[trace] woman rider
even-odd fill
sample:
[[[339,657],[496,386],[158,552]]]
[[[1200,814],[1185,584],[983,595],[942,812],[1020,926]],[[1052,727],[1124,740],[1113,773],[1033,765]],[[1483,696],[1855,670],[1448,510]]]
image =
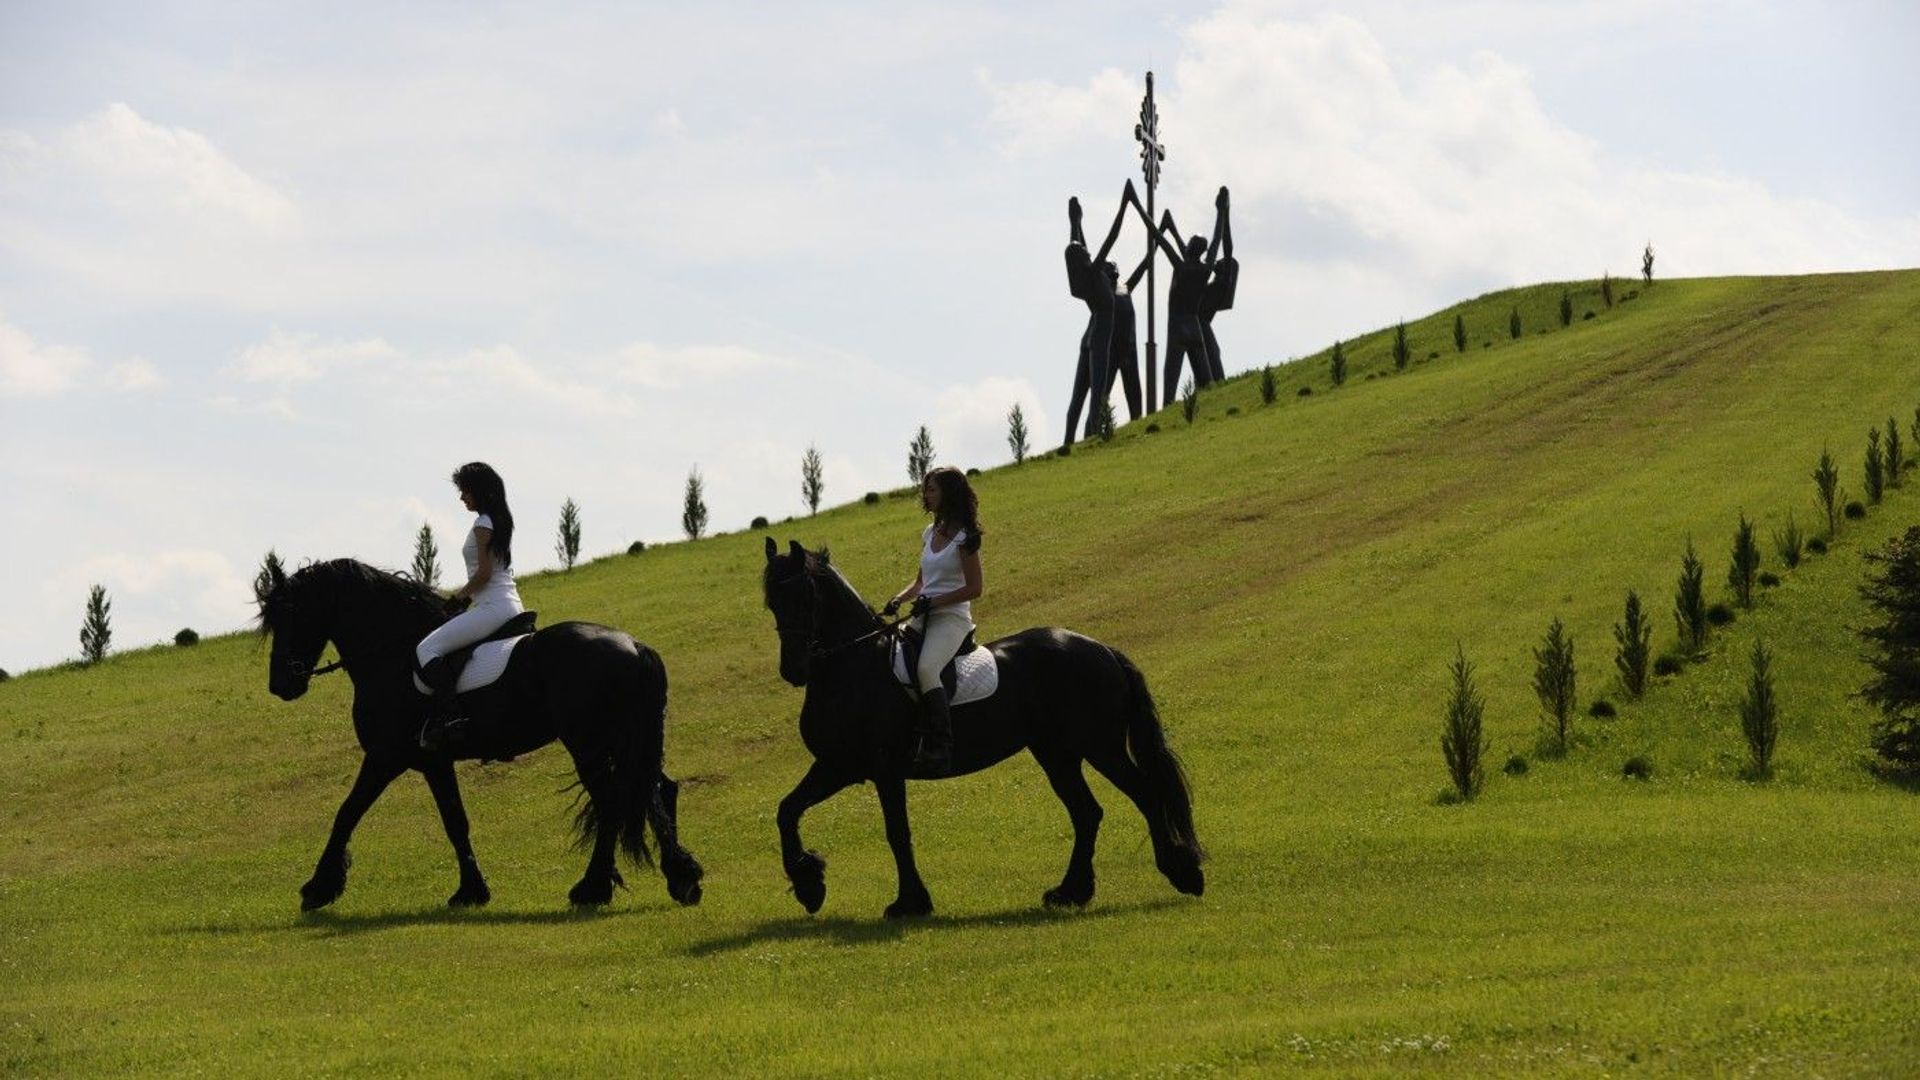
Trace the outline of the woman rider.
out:
[[[949,702],[939,676],[973,627],[969,602],[983,594],[983,580],[979,556],[982,534],[978,520],[978,500],[963,472],[950,466],[929,470],[922,484],[922,507],[933,515],[933,521],[924,531],[917,577],[884,605],[885,614],[894,614],[904,602],[911,601],[915,627],[922,633],[922,645],[915,673],[922,711],[922,727],[914,764],[918,770],[931,775],[943,775],[951,766],[952,742]]]
[[[420,743],[423,749],[438,750],[443,746],[447,722],[454,715],[456,674],[449,669],[444,656],[462,647],[483,640],[524,609],[511,570],[511,544],[514,526],[501,478],[487,463],[472,462],[458,468],[451,476],[465,507],[477,515],[462,548],[469,579],[447,600],[449,610],[458,612],[419,642],[416,653],[421,678],[434,694],[434,713],[421,732]]]

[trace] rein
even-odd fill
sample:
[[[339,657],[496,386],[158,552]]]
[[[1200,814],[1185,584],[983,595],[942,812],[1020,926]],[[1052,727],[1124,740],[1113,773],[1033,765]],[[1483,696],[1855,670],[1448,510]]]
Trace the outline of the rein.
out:
[[[289,665],[294,675],[309,678],[321,676],[341,669],[342,661],[337,660],[331,663],[310,669],[303,663],[296,661],[290,661]]]

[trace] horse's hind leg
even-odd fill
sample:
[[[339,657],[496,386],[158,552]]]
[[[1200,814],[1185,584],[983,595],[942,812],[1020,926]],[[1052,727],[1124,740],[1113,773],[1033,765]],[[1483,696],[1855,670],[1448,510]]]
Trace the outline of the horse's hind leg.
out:
[[[1043,902],[1050,907],[1083,907],[1091,901],[1095,891],[1095,878],[1092,861],[1097,835],[1103,812],[1082,774],[1080,757],[1035,754],[1054,790],[1067,808],[1075,833],[1073,848],[1067,869],[1060,884],[1043,895]]]
[[[904,779],[897,775],[874,780],[882,809],[887,838],[896,862],[898,885],[897,897],[884,911],[886,918],[920,917],[932,914],[933,906],[930,896],[917,870],[913,853]]]
[[[670,896],[678,903],[688,906],[697,905],[702,897],[701,881],[705,872],[696,858],[680,844],[677,834],[677,799],[679,785],[663,772],[660,776],[657,799],[649,809],[649,821],[661,851],[661,864]]]
[[[1135,805],[1146,821],[1155,854],[1156,866],[1175,888],[1190,895],[1200,895],[1204,887],[1204,876],[1195,850],[1174,841],[1147,775],[1129,756],[1121,742],[1088,754],[1087,760]]]
[[[353,786],[337,811],[330,837],[318,861],[313,875],[300,889],[302,911],[311,911],[328,905],[343,894],[349,865],[348,843],[360,820],[389,784],[405,770],[405,765],[393,759],[366,755]]]
[[[425,768],[423,772],[438,809],[448,838],[456,854],[460,877],[459,887],[447,902],[451,907],[482,906],[490,901],[490,890],[479,868],[469,837],[469,824],[451,761],[442,760]]]
[[[588,800],[588,812],[591,822],[591,854],[584,875],[569,892],[569,902],[578,907],[600,907],[611,902],[614,887],[620,880],[614,861],[619,824],[624,818],[624,807],[620,805],[620,786],[613,782],[612,769],[607,761],[575,757],[576,768]]]

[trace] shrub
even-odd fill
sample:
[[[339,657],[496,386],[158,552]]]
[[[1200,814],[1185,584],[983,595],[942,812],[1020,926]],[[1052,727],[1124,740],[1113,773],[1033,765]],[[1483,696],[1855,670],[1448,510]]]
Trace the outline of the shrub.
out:
[[[1556,617],[1551,623],[1541,646],[1533,651],[1536,666],[1533,685],[1552,736],[1552,746],[1557,753],[1564,753],[1567,746],[1568,721],[1576,696],[1576,677],[1573,640],[1567,635],[1560,619]]]
[[[1782,581],[1779,576],[1771,572],[1761,572],[1758,576],[1757,580],[1759,585],[1764,588],[1773,588],[1779,586]]]
[[[1637,298],[1639,294],[1638,288],[1633,290],[1629,290],[1622,298],[1622,302],[1629,301]]]
[[[577,504],[570,497],[565,500],[561,509],[558,524],[558,535],[555,547],[556,554],[561,560],[564,570],[569,570],[575,565],[580,551],[581,529]]]
[[[767,528],[769,523],[765,516],[756,516],[751,520],[749,528],[755,530],[762,530]]]
[[[1679,674],[1684,670],[1685,662],[1684,658],[1674,653],[1665,653],[1654,660],[1653,671],[1655,675],[1669,677]]]
[[[1572,320],[1573,308],[1570,293],[1563,290],[1558,309],[1560,321],[1564,328],[1570,326]]]
[[[1864,461],[1864,486],[1868,501],[1873,504],[1878,504],[1882,500],[1885,478],[1884,458],[1882,452],[1880,440],[1880,432],[1877,428],[1869,429],[1867,448]]]
[[[1271,364],[1262,366],[1259,384],[1259,391],[1262,403],[1269,406],[1277,399],[1277,378]]]
[[[682,520],[683,530],[689,539],[698,540],[704,532],[708,521],[708,510],[704,500],[704,484],[696,466],[690,473],[686,483],[683,501],[683,515]]]
[[[1889,417],[1886,426],[1885,472],[1887,486],[1896,488],[1900,486],[1902,473],[1905,465],[1903,444],[1897,423],[1893,417]]]
[[[1624,778],[1643,780],[1649,780],[1653,773],[1653,765],[1650,759],[1644,755],[1636,755],[1626,760],[1622,767],[1622,774]]]
[[[1782,530],[1776,531],[1773,535],[1773,542],[1781,562],[1789,569],[1797,567],[1803,556],[1804,538],[1790,511],[1786,524]]]
[[[1456,346],[1456,352],[1464,352],[1468,338],[1462,314],[1457,312],[1453,327],[1453,339]]]
[[[1510,339],[1518,340],[1522,335],[1522,321],[1516,304],[1510,311],[1509,326]]]
[[[201,636],[191,628],[183,628],[174,635],[174,642],[177,647],[190,647],[198,644]]]
[[[1617,644],[1616,667],[1623,687],[1629,699],[1638,699],[1645,691],[1652,630],[1636,592],[1629,589],[1626,598],[1623,620],[1614,626],[1614,636]]]
[[[1329,360],[1332,384],[1336,387],[1343,385],[1347,375],[1347,360],[1345,355],[1343,343],[1337,340],[1334,345]]]
[[[1510,776],[1521,776],[1526,774],[1529,768],[1527,760],[1522,755],[1514,754],[1509,757],[1503,767],[1503,772]]]
[[[1617,717],[1617,710],[1610,702],[1604,699],[1597,699],[1589,705],[1588,716],[1597,719],[1611,719]]]
[[[1680,647],[1688,655],[1699,653],[1705,646],[1709,633],[1709,626],[1703,590],[1703,568],[1689,539],[1676,589],[1674,611]]]
[[[1433,360],[1438,359],[1439,355],[1438,351],[1430,351],[1427,355],[1426,360]]]
[[[925,475],[932,467],[935,455],[935,451],[928,428],[921,424],[909,448],[908,472],[912,484],[917,487],[923,482]]]
[[[1806,550],[1811,554],[1821,555],[1828,553],[1829,547],[1826,541],[1818,537],[1809,538],[1806,544]]]
[[[430,524],[424,522],[416,536],[416,546],[410,570],[414,580],[430,588],[436,588],[439,583],[440,574],[437,562],[438,550]]]
[[[1728,583],[1733,592],[1736,602],[1743,608],[1751,608],[1754,580],[1761,562],[1761,556],[1756,542],[1752,523],[1741,513],[1732,551],[1728,576]]]
[[[1396,326],[1391,355],[1396,370],[1404,370],[1409,362],[1410,354],[1407,340],[1405,322],[1401,321]]]
[[[802,494],[810,515],[816,513],[824,492],[824,462],[816,447],[810,444],[802,458]]]
[[[103,586],[96,584],[91,587],[79,636],[82,648],[82,663],[91,664],[101,661],[107,653],[111,638],[110,614],[111,603]]]
[[[647,546],[644,541],[636,540],[629,545],[626,550],[628,555],[638,555],[644,553]]]
[[[1613,280],[1608,273],[1604,273],[1601,282],[1601,291],[1603,302],[1606,308],[1610,310],[1614,305]]]
[[[1297,392],[1297,397],[1303,397],[1312,396],[1313,391],[1311,386],[1301,386]]]
[[[1595,312],[1591,310],[1588,310],[1583,313],[1582,320],[1584,321],[1591,320],[1596,317]]]
[[[1198,411],[1198,393],[1193,380],[1190,376],[1182,386],[1180,398],[1182,413],[1187,423],[1191,425],[1197,417]]]
[[[1837,513],[1843,498],[1838,486],[1838,470],[1831,456],[1830,450],[1825,448],[1813,474],[1820,505],[1827,519],[1829,538],[1837,532]]]
[[[1756,639],[1751,659],[1752,667],[1745,698],[1740,707],[1742,729],[1750,752],[1750,775],[1756,779],[1766,779],[1770,774],[1770,764],[1778,733],[1777,706],[1771,672],[1772,657],[1760,640]]]
[[[1449,774],[1461,799],[1470,801],[1482,787],[1482,759],[1484,748],[1482,729],[1484,701],[1474,686],[1472,664],[1465,660],[1463,650],[1457,649],[1456,659],[1451,666],[1452,688],[1446,707],[1441,738],[1441,747]]]
[[[1856,500],[1847,502],[1843,512],[1844,516],[1850,520],[1860,520],[1866,516],[1866,507],[1860,502]]]
[[[965,471],[965,475],[970,478],[980,476],[980,469],[976,467],[968,467]]]
[[[0,683],[4,683],[10,680],[13,677],[4,669],[0,667]]]
[[[1024,462],[1030,449],[1028,430],[1021,405],[1015,402],[1007,416],[1008,426],[1007,441],[1016,464]]]
[[[1888,541],[1882,549],[1867,553],[1868,573],[1860,591],[1878,621],[1858,631],[1871,650],[1865,658],[1873,673],[1859,695],[1882,713],[1872,728],[1870,743],[1883,760],[1903,769],[1920,769],[1920,525]]]
[[[869,506],[878,505],[882,499],[877,492],[870,491],[863,496],[863,503]]]
[[[1715,627],[1724,627],[1734,622],[1737,617],[1732,607],[1724,603],[1715,603],[1708,608],[1706,613],[1708,622]]]
[[[1150,435],[1159,433],[1161,429],[1157,421],[1148,423],[1144,433]]]
[[[1227,416],[1239,416],[1242,410],[1237,406],[1230,406],[1226,411]]]

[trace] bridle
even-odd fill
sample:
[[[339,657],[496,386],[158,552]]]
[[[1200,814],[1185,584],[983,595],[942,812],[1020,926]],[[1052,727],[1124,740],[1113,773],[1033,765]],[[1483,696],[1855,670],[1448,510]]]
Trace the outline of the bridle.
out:
[[[310,678],[321,676],[341,669],[342,661],[336,661],[316,667],[311,666],[307,662],[292,660],[286,662],[291,674],[297,677]]]
[[[818,642],[818,624],[805,629],[784,625],[776,614],[776,632],[783,642],[805,635],[809,662],[833,656],[855,646],[880,637],[896,634],[912,616],[906,616],[891,623],[881,619],[881,625],[867,632],[833,644],[823,645]],[[813,609],[817,617],[818,597],[811,572],[803,570],[802,574],[814,599]]]

